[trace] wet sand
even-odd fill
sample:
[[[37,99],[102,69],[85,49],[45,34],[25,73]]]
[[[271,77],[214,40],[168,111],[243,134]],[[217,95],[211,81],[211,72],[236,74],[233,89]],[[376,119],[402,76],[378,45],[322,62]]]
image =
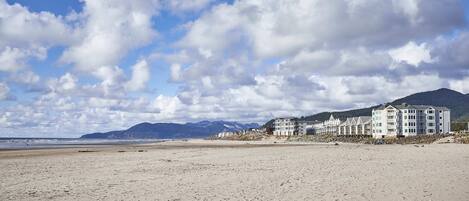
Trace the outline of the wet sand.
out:
[[[194,140],[187,142],[178,141],[143,145],[123,145],[79,147],[59,149],[0,151],[0,200],[467,200],[469,196],[469,146],[457,144],[433,144],[424,146],[404,145],[368,145],[342,144],[338,146],[331,144],[298,144],[265,142],[249,143],[243,142]]]

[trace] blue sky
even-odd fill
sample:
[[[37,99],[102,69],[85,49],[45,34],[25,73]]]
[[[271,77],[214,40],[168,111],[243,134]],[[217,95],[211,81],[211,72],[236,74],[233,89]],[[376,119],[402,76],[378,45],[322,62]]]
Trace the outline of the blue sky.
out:
[[[349,109],[378,104],[413,93],[445,87],[469,94],[469,60],[466,55],[469,50],[469,2],[460,0],[441,1],[437,0],[356,1],[334,0],[319,3],[314,0],[268,1],[248,0],[229,1],[193,0],[78,1],[70,0],[53,1],[33,0],[0,0],[0,136],[37,137],[74,137],[90,132],[122,129],[141,122],[188,122],[206,120],[224,120],[261,123],[278,116],[302,116],[324,111]]]

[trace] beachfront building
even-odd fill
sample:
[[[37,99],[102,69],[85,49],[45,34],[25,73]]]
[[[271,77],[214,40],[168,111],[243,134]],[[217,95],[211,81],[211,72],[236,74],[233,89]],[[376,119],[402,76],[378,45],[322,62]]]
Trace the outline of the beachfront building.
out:
[[[372,110],[372,133],[375,138],[383,138],[387,136],[412,136],[426,134],[446,134],[450,132],[450,110],[445,107],[440,107],[424,105],[409,105],[404,103],[400,105],[383,105]]]
[[[372,134],[372,117],[370,116],[359,116],[361,117],[356,117],[348,118],[338,126],[338,135],[345,136],[371,136]]]
[[[281,117],[283,118],[278,118],[274,120],[273,126],[274,128],[273,135],[278,136],[289,136],[298,135],[298,131],[297,118],[293,117]]]
[[[298,135],[303,136],[301,135],[305,135],[312,134],[313,128],[313,124],[318,123],[315,121],[299,120],[297,121]]]
[[[219,138],[223,138],[232,136],[236,135],[236,132],[221,132],[217,134],[218,139]]]
[[[306,135],[311,133],[311,131],[312,125],[316,122],[314,121],[300,120],[300,119],[293,117],[285,117],[281,118],[278,118],[274,120],[274,129],[273,134],[277,136],[283,136]]]
[[[328,134],[337,134],[338,130],[338,126],[341,124],[341,120],[337,118],[337,119],[331,114],[328,120],[324,121],[325,122],[316,123],[313,125],[314,131],[314,133],[319,135]]]

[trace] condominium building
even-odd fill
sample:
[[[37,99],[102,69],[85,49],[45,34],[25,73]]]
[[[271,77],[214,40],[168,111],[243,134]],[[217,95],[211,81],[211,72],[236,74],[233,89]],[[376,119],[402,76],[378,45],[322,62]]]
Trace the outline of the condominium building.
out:
[[[371,136],[372,134],[372,117],[370,116],[361,116],[359,117],[346,118],[348,119],[339,125],[338,130],[338,135],[347,136]]]
[[[297,121],[298,135],[307,135],[312,133],[313,124],[317,123],[317,121],[309,121],[303,120],[299,120]]]
[[[313,121],[301,120],[297,118],[293,117],[285,117],[281,118],[278,118],[274,120],[274,129],[273,134],[277,136],[284,136],[303,135],[307,135],[309,130],[313,124],[314,123]]]
[[[450,132],[450,110],[445,107],[440,107],[425,105],[409,105],[404,103],[400,105],[384,105],[372,110],[372,133],[375,138],[383,138],[387,136],[412,136],[424,134],[445,134]]]
[[[324,134],[337,134],[338,130],[338,126],[341,124],[341,120],[337,118],[337,119],[331,114],[328,120],[326,120],[326,121],[314,124],[313,127],[316,135],[317,134],[321,135]]]
[[[274,128],[273,135],[278,136],[289,136],[298,135],[297,118],[293,117],[285,117],[281,118],[278,118],[274,120]]]

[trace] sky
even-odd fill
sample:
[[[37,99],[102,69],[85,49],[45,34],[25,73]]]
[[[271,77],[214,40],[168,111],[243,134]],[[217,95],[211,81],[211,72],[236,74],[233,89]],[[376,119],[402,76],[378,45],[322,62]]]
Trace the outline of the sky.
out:
[[[88,133],[124,129],[141,122],[172,122],[181,123],[205,120],[221,120],[263,123],[272,118],[282,116],[303,116],[325,111],[352,109],[384,103],[417,92],[446,88],[469,94],[469,0],[328,0],[242,0],[226,1],[204,0],[60,0],[0,0],[0,137],[76,137]]]

